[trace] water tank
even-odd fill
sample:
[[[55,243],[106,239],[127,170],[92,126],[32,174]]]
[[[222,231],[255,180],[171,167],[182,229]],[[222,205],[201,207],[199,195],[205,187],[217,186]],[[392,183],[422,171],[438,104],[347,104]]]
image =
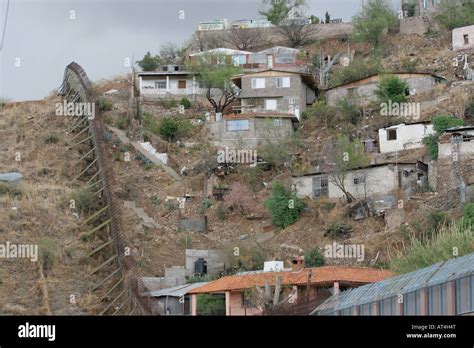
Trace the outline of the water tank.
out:
[[[207,261],[203,258],[198,258],[195,262],[195,274],[203,275],[207,275]]]

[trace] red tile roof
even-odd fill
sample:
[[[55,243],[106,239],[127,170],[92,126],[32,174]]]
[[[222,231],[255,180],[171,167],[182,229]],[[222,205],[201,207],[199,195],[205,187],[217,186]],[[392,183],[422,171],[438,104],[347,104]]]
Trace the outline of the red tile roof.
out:
[[[298,271],[272,272],[227,276],[211,282],[201,287],[195,288],[188,292],[192,294],[222,292],[233,290],[238,290],[250,288],[256,286],[264,286],[266,282],[273,286],[277,275],[282,276],[282,285],[303,285],[307,284],[309,271],[312,270],[311,284],[327,284],[335,282],[346,283],[355,283],[362,284],[375,282],[383,280],[392,276],[392,272],[385,270],[369,268],[364,268],[340,266],[324,266],[315,268],[306,268]]]

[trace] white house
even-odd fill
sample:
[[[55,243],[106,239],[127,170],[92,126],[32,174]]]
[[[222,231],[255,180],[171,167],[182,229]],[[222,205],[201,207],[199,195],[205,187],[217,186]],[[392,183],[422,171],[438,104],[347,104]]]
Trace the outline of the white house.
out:
[[[370,165],[365,167],[352,170],[347,173],[344,183],[347,192],[351,194],[357,199],[363,199],[367,198],[378,199],[384,199],[388,197],[394,197],[396,190],[403,190],[406,196],[410,196],[412,192],[424,184],[427,177],[428,167],[421,162],[411,163],[390,163]],[[343,198],[345,193],[337,186],[328,172],[321,172],[297,177],[293,177],[293,186],[298,197],[307,197],[316,198],[327,197],[333,199]]]
[[[201,89],[194,75],[184,70],[182,66],[172,65],[161,67],[160,71],[148,72],[140,72],[137,74],[138,88],[141,96],[149,96],[169,98],[176,97],[186,97],[194,100],[196,95],[203,95],[206,90]]]
[[[471,26],[467,26],[453,29],[452,34],[452,40],[453,50],[463,50],[470,49],[474,48],[474,25],[469,25]]]
[[[410,149],[420,148],[423,147],[423,138],[429,135],[434,134],[433,125],[427,122],[421,122],[417,123],[407,124],[404,123],[385,128],[379,129],[379,141],[380,153],[388,153]]]

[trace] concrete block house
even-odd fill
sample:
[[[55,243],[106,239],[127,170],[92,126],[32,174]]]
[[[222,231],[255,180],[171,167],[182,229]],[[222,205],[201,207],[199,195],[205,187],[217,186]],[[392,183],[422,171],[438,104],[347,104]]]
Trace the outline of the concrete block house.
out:
[[[378,133],[379,135],[379,143],[380,153],[390,153],[423,147],[423,138],[434,133],[433,126],[428,122],[420,122],[418,123],[406,124],[404,123],[385,128],[379,129]]]
[[[352,170],[347,173],[344,183],[347,191],[357,199],[362,199],[369,198],[375,201],[379,201],[381,205],[390,208],[396,203],[396,194],[400,189],[406,197],[409,197],[426,183],[428,175],[428,166],[421,162],[414,162],[412,163],[392,163],[376,164]],[[324,172],[313,173],[302,176],[293,177],[293,183],[296,194],[300,197],[309,197],[316,198],[327,197],[331,199],[340,199],[344,197],[344,193],[339,189],[331,179],[329,170]]]
[[[326,101],[330,105],[337,105],[341,99],[346,98],[360,105],[365,105],[373,101],[378,101],[375,92],[382,75],[372,75],[356,81],[336,86],[325,90]],[[437,75],[429,73],[397,73],[395,74],[391,74],[405,81],[406,81],[409,87],[407,94],[413,95],[431,90],[435,85],[443,81],[444,79]]]

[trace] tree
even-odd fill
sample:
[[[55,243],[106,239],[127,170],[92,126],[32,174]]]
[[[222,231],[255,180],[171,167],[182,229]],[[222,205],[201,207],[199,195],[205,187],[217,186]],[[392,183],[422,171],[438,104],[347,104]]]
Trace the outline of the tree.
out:
[[[312,15],[308,18],[310,18],[312,24],[318,24],[320,23],[320,19],[316,16],[314,15]]]
[[[264,314],[271,314],[277,310],[282,306],[287,303],[294,303],[298,292],[297,286],[293,286],[291,291],[287,295],[282,298],[282,279],[280,275],[275,276],[275,284],[273,289],[270,284],[267,280],[263,288],[257,285],[256,288],[257,291],[256,302],[257,307],[261,308]]]
[[[228,36],[226,39],[227,42],[233,45],[240,50],[246,50],[252,48],[261,42],[261,33],[257,28],[257,30],[250,28],[232,28],[229,32]]]
[[[184,60],[184,54],[187,48],[186,45],[181,46],[181,47],[174,43],[170,42],[166,42],[160,46],[160,52],[159,54],[162,64],[181,64]]]
[[[274,25],[279,33],[286,37],[292,47],[302,46],[308,43],[311,34],[315,31],[305,16],[306,0],[262,0],[262,2],[264,9],[259,11],[260,14],[266,17],[268,21]]]
[[[346,186],[346,181],[348,173],[355,168],[362,167],[367,164],[367,159],[364,152],[364,145],[359,141],[355,141],[351,142],[348,137],[344,135],[340,135],[337,139],[328,156],[328,158],[333,167],[328,175],[328,180],[341,190],[344,194],[348,203],[352,203],[355,199],[350,192],[347,191]]]
[[[272,189],[272,196],[266,199],[264,203],[265,207],[269,210],[272,216],[272,220],[273,224],[280,228],[284,228],[295,223],[298,219],[305,206],[304,202],[297,197],[293,192],[289,193],[279,181],[274,181]]]
[[[388,102],[397,103],[402,103],[406,101],[406,97],[409,92],[409,87],[406,81],[402,80],[394,75],[386,76],[381,78],[377,86],[375,93],[379,99],[380,103],[390,103]]]
[[[355,41],[366,42],[372,43],[376,47],[380,46],[381,38],[385,30],[395,27],[398,23],[397,15],[394,9],[392,8],[387,0],[369,0],[367,4],[363,7],[362,11],[358,16],[353,18],[354,30],[353,37]]]
[[[152,56],[150,52],[147,52],[144,57],[141,61],[138,61],[138,65],[141,67],[143,71],[153,71],[157,69],[160,65],[161,64],[161,60],[159,56],[155,55],[156,56]]]
[[[309,268],[314,267],[320,267],[325,265],[325,259],[323,255],[321,253],[317,247],[306,252],[304,256],[305,266]]]
[[[439,5],[439,9],[436,16],[435,15],[435,20],[448,30],[451,30],[460,27],[471,25],[474,23],[474,0],[443,0]]]
[[[188,68],[191,72],[195,74],[201,88],[206,89],[206,97],[214,108],[216,113],[222,113],[226,107],[235,101],[239,90],[237,86],[231,81],[232,77],[241,73],[242,69],[231,64],[227,64],[225,55],[219,55],[221,54],[212,56],[209,54],[204,54],[198,57],[197,61],[191,62]],[[214,59],[218,62],[222,62],[222,64],[213,64]]]
[[[330,23],[331,19],[329,12],[326,11],[325,16],[325,23],[328,24]]]

